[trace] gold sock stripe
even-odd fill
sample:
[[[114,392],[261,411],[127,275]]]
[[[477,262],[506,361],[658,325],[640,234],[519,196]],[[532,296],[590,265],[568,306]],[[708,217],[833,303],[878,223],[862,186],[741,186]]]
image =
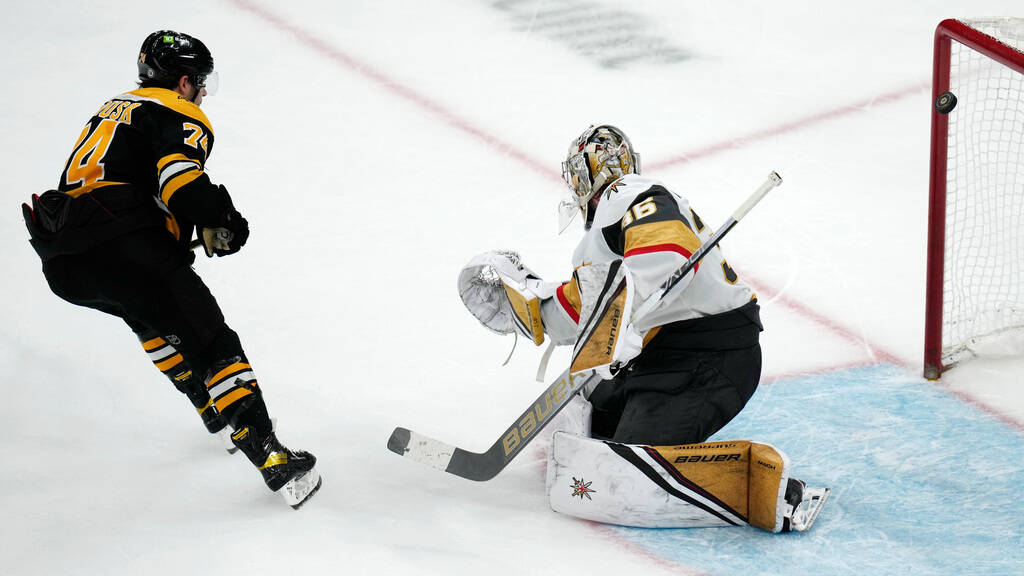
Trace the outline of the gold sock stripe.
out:
[[[146,352],[150,352],[154,350],[167,344],[167,342],[161,337],[157,337],[141,343]]]
[[[240,372],[251,370],[251,366],[246,363],[233,363],[218,372],[207,381],[207,388],[213,388],[231,376]]]
[[[174,355],[160,362],[154,362],[155,366],[162,372],[168,372],[183,362],[183,358],[180,353],[175,353]]]
[[[235,388],[230,392],[221,396],[214,401],[218,412],[224,412],[226,408],[242,398],[252,394],[251,390],[244,388]]]

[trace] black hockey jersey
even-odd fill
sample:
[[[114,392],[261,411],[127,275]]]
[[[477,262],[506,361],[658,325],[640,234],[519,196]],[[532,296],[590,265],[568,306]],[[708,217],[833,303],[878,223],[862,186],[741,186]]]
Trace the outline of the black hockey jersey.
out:
[[[129,231],[148,226],[162,226],[186,248],[196,225],[216,226],[229,201],[222,189],[212,184],[205,172],[205,164],[213,147],[214,135],[210,122],[198,106],[173,91],[161,88],[143,88],[113,97],[102,105],[82,129],[60,177],[57,189],[62,195],[51,192],[44,194],[44,203],[37,200],[36,229],[28,222],[34,245],[41,256],[84,251],[101,242]],[[39,221],[40,206],[52,217]]]

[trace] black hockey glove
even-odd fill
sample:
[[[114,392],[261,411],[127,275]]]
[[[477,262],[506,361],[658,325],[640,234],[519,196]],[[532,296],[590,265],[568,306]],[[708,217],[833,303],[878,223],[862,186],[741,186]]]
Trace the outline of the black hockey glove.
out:
[[[201,228],[199,235],[208,257],[229,255],[238,252],[246,242],[249,236],[249,228],[247,220],[234,208],[225,188],[221,185],[220,190],[227,202],[227,208],[221,216],[219,226],[211,228],[207,227]]]

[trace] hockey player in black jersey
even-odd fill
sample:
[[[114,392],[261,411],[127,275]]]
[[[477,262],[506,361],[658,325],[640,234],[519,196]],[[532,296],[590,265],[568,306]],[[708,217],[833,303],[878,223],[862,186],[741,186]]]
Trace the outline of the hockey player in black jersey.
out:
[[[84,124],[56,187],[22,206],[32,245],[42,260],[43,272],[54,294],[69,302],[118,316],[128,324],[157,368],[192,402],[210,433],[230,434],[232,442],[258,468],[270,490],[282,492],[287,502],[297,509],[321,486],[313,454],[286,449],[277,439],[255,375],[236,334],[227,324],[213,295],[191,267],[195,257],[190,247],[194,233],[208,257],[233,255],[244,246],[249,235],[249,224],[236,208],[224,185],[213,185],[204,168],[214,144],[214,131],[200,107],[204,97],[214,93],[217,78],[211,53],[201,40],[165,29],[148,35],[138,54],[139,88],[110,99]]]

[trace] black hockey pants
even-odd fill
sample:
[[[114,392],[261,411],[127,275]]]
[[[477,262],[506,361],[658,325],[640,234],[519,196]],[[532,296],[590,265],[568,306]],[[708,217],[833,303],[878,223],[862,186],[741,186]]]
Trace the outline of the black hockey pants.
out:
[[[56,295],[73,304],[91,308],[122,318],[137,336],[156,333],[174,345],[194,373],[203,379],[214,367],[228,359],[245,362],[245,357],[238,336],[226,323],[220,308],[209,289],[191,267],[195,255],[183,251],[164,229],[144,228],[103,243],[83,253],[61,255],[43,262],[43,271],[51,289]],[[234,426],[247,425],[269,429],[269,420],[260,393],[255,393],[252,401],[235,404],[224,414]]]
[[[761,349],[758,341],[761,328],[756,301],[740,309],[720,316],[666,326],[646,347],[634,363],[614,378],[600,383],[588,399],[593,404],[592,436],[621,443],[660,446],[701,443],[739,414],[756,389],[761,373]]]

